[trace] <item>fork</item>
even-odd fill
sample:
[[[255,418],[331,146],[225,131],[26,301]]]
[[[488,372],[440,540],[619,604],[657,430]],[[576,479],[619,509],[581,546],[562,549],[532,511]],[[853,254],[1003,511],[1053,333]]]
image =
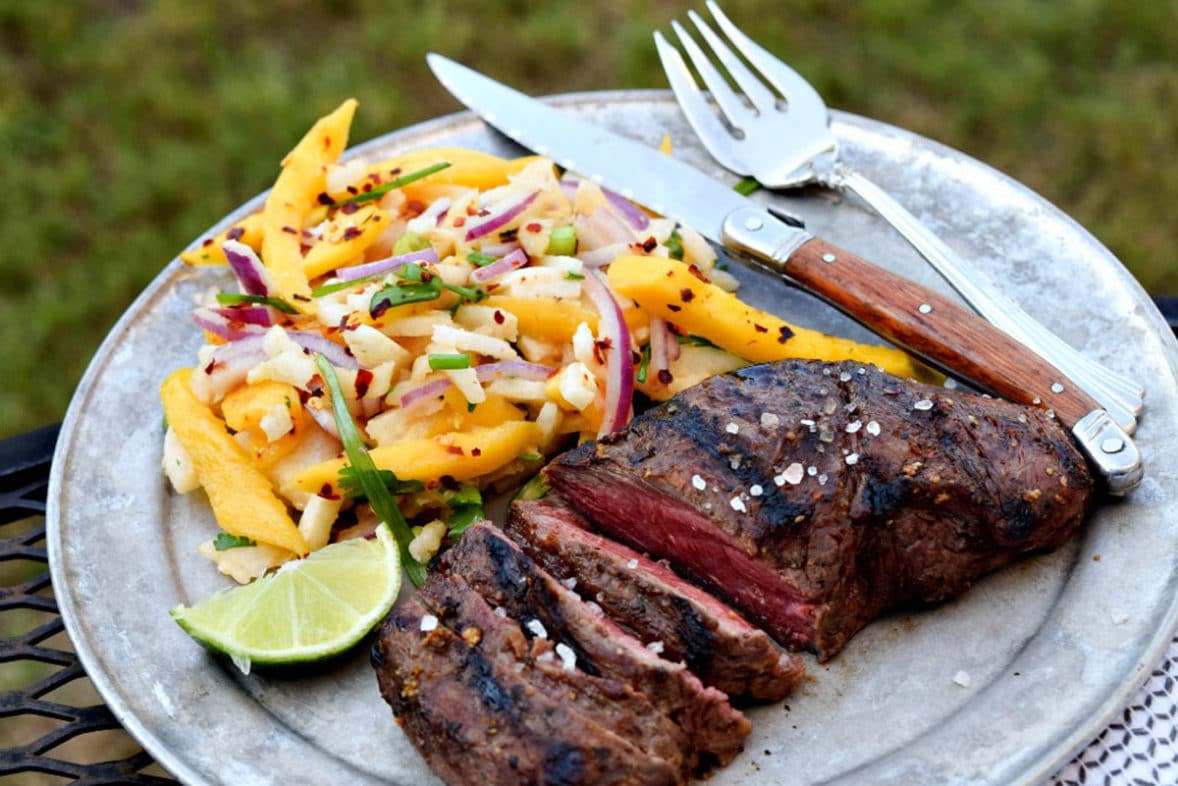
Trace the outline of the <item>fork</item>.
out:
[[[793,188],[812,183],[853,193],[869,205],[921,253],[975,311],[1059,369],[1096,400],[1127,433],[1133,433],[1144,403],[1144,388],[1083,355],[1038,322],[990,283],[981,271],[963,259],[883,189],[841,162],[827,107],[816,90],[795,71],[752,40],[732,23],[713,0],[705,5],[736,51],[696,13],[689,10],[688,16],[717,61],[741,92],[736,92],[703,49],[677,21],[672,21],[673,30],[708,92],[699,87],[679,51],[657,30],[653,36],[666,74],[680,106],[697,135],[714,158],[727,169],[772,188]],[[742,62],[741,56],[757,70],[756,74]]]

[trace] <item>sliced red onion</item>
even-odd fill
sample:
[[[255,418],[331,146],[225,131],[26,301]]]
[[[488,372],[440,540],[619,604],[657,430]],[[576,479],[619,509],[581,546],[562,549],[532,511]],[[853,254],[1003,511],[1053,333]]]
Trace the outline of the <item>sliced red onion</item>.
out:
[[[566,197],[571,200],[575,199],[579,184],[578,180],[569,178],[571,179],[563,179],[558,182],[559,187]]]
[[[607,208],[600,207],[587,215],[576,215],[574,222],[579,248],[589,251],[606,246],[634,242],[634,231]]]
[[[648,380],[652,374],[655,379],[659,379],[659,372],[669,369],[668,335],[667,324],[662,318],[652,317],[650,321],[650,359],[648,373]],[[678,341],[672,338],[676,345]]]
[[[412,262],[423,262],[429,264],[437,264],[439,260],[436,252],[432,247],[355,266],[339,268],[335,272],[335,276],[342,281],[350,281],[379,273],[395,271],[401,267]]]
[[[480,253],[490,256],[499,257],[504,257],[520,248],[519,242],[512,242],[493,244],[485,244],[479,249]]]
[[[223,249],[230,266],[239,282],[244,293],[253,295],[266,296],[271,295],[272,285],[268,273],[260,259],[251,247],[238,241],[228,240],[223,243]]]
[[[471,279],[479,283],[483,283],[511,271],[527,265],[528,259],[526,254],[522,249],[518,248],[497,261],[475,270],[471,274]]]
[[[602,267],[609,264],[618,256],[627,252],[629,248],[629,244],[625,243],[615,243],[578,254],[578,257],[585,266],[593,268]]]
[[[318,333],[309,331],[286,331],[289,337],[306,351],[323,354],[332,365],[340,368],[351,369],[356,369],[360,367],[358,361],[347,352],[345,348]]]
[[[583,284],[584,290],[589,296],[600,315],[599,334],[610,341],[610,345],[606,350],[606,382],[604,416],[598,436],[603,436],[625,427],[629,420],[632,401],[634,373],[630,334],[621,309],[601,272],[595,269],[586,269]]]
[[[265,333],[265,328],[258,324],[254,324],[232,317],[226,316],[211,308],[199,308],[194,310],[192,317],[197,326],[227,341],[233,342],[250,335]]]
[[[539,364],[522,361],[504,361],[481,365],[476,368],[476,375],[479,381],[485,383],[499,377],[510,377],[536,381],[546,381],[556,369]]]
[[[420,401],[437,395],[448,389],[452,384],[451,380],[447,377],[443,377],[422,385],[407,392],[401,396],[400,403],[402,408],[407,408]]]
[[[664,321],[666,336],[667,356],[669,362],[673,362],[679,359],[681,352],[681,346],[677,334],[671,329],[670,324]]]
[[[229,320],[267,327],[274,325],[279,321],[276,310],[267,306],[244,306],[242,307],[216,307],[209,310]]]
[[[328,401],[327,405],[322,408],[318,408],[307,405],[303,408],[317,424],[326,432],[338,440],[340,437],[335,421],[333,411]]]
[[[434,201],[419,217],[423,219],[433,219],[435,226],[439,225],[448,211],[451,204],[451,199],[447,197],[443,197]]]
[[[209,386],[215,397],[219,398],[234,388],[245,382],[248,373],[255,365],[266,360],[267,356],[263,348],[264,334],[253,334],[216,348],[209,359],[197,372],[206,374],[209,378]]]
[[[643,230],[649,226],[650,220],[647,214],[623,196],[609,189],[602,187],[603,194],[612,207],[636,229]],[[568,198],[573,199],[579,186],[580,181],[574,178],[560,180],[559,185],[562,191]]]
[[[533,191],[521,199],[513,200],[504,207],[499,209],[479,222],[469,226],[464,239],[468,242],[496,231],[506,225],[521,214],[539,195],[539,191]]]

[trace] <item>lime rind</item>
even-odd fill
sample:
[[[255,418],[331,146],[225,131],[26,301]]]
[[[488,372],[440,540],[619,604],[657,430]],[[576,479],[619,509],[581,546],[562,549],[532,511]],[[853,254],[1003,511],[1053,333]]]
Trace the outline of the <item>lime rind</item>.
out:
[[[209,649],[228,656],[246,674],[252,665],[295,665],[330,659],[352,648],[378,625],[394,604],[399,593],[402,573],[398,547],[386,525],[377,528],[375,541],[353,540],[328,545],[301,560],[289,562],[275,573],[244,586],[221,591],[190,607],[178,606],[169,613],[190,636]]]

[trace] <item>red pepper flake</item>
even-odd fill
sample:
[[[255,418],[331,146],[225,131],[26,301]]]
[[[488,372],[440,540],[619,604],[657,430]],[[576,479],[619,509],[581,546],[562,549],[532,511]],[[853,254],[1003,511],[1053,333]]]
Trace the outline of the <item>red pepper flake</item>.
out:
[[[706,277],[703,273],[695,264],[690,264],[687,271],[702,282],[706,283],[710,283]]]
[[[473,447],[471,451],[471,456],[476,457],[481,456],[481,449],[477,447]]]
[[[602,365],[606,365],[606,360],[605,353],[608,352],[612,345],[612,341],[609,337],[605,337],[594,342],[594,346],[593,350],[596,361]]]
[[[480,212],[474,203],[468,203],[465,208],[466,216],[485,215],[489,214],[489,211],[484,210]]]
[[[525,227],[526,230],[533,233],[537,233],[541,231],[542,227],[539,223],[535,222],[529,222]]]
[[[665,275],[667,277],[671,277],[675,274],[673,270],[668,270]]]
[[[681,306],[674,304],[667,304],[667,308],[671,311],[676,313],[682,310]]]
[[[673,376],[668,369],[659,369],[657,374],[659,382],[665,385],[669,385],[673,380]]]
[[[466,220],[466,216],[460,216],[455,218],[453,224],[456,227],[461,227],[465,226]]]
[[[379,173],[368,173],[365,177],[374,183],[379,185],[381,178]]]
[[[396,167],[388,171],[391,177],[395,177],[402,172],[402,167]]]
[[[202,243],[203,248],[213,244],[214,241],[213,238],[206,238]]]
[[[227,238],[231,240],[239,240],[243,236],[245,231],[243,227],[236,226],[227,231]]]
[[[684,288],[680,290],[680,297],[683,302],[691,302],[694,298],[694,292],[689,288]]]
[[[328,193],[322,192],[317,195],[317,200],[318,204],[325,206],[333,206],[335,202]]]
[[[296,293],[292,295],[292,298],[300,301],[307,302],[311,302],[312,298],[301,294]]]
[[[656,248],[658,244],[656,240],[653,236],[649,236],[641,245],[641,246],[645,252],[649,254]]]
[[[358,204],[354,202],[347,202],[339,209],[343,214],[348,215],[355,213],[359,208]]]
[[[346,241],[354,239],[362,234],[361,230],[358,227],[350,226],[343,232],[343,240]]]
[[[359,191],[355,186],[349,185],[346,190],[352,195],[358,195]]]
[[[465,451],[463,450],[461,446],[455,445],[447,445],[446,449],[448,453],[456,455],[465,455]]]
[[[636,364],[641,364],[641,356],[640,352],[632,351],[632,362]]]
[[[336,500],[341,499],[339,495],[334,493],[334,490],[331,483],[324,483],[318,493],[319,496],[328,500]]]
[[[363,398],[369,390],[372,381],[374,377],[373,373],[369,370],[365,369],[361,369],[357,371],[355,381],[355,390],[358,398]]]
[[[204,369],[204,373],[211,375],[216,367],[216,360],[210,360],[210,362],[206,365]]]
[[[373,183],[369,182],[363,183],[362,190],[365,194],[369,192],[373,189]]]
[[[329,135],[324,137],[324,148],[326,149],[330,148],[331,144],[331,136]]]
[[[283,226],[281,231],[286,233],[298,235],[299,233],[293,227],[287,226]]]
[[[761,333],[768,333],[768,328],[758,323],[754,323],[753,326],[756,332]]]
[[[503,324],[505,321],[505,317],[502,311],[498,309],[496,309],[493,314],[493,318],[496,324]]]
[[[785,343],[794,336],[793,331],[787,326],[782,325],[779,329],[778,343],[783,344]]]

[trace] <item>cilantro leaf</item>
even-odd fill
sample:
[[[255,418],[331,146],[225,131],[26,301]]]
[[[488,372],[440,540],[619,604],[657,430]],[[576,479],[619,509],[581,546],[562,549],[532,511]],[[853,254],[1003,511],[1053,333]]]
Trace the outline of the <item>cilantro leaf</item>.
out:
[[[225,532],[221,532],[214,538],[213,543],[215,550],[219,552],[242,547],[249,547],[257,545],[255,542],[244,536],[235,536]]]
[[[357,499],[366,498],[362,481],[354,467],[345,464],[339,471],[337,484],[349,499]],[[391,494],[400,495],[419,492],[424,490],[424,486],[419,480],[411,480],[405,481],[398,479],[392,471],[388,470],[377,469],[376,474]]]

